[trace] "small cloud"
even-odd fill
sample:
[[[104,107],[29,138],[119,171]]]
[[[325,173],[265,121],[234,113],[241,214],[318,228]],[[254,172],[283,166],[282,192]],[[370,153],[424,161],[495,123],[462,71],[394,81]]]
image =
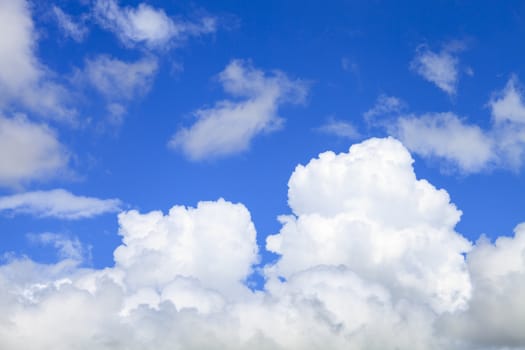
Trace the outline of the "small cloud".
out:
[[[66,235],[48,232],[35,234],[28,234],[27,237],[31,243],[47,246],[51,246],[57,250],[57,255],[60,260],[72,260],[80,263],[86,260],[90,260],[90,249],[84,246],[77,237],[71,238],[66,236]]]
[[[15,187],[30,181],[48,179],[67,172],[70,154],[64,145],[61,144],[55,131],[44,124],[33,123],[24,116],[18,115],[12,118],[7,118],[0,115],[0,186]]]
[[[200,160],[239,153],[247,149],[255,135],[276,130],[282,126],[283,120],[277,113],[280,106],[287,103],[295,104],[303,102],[308,91],[306,83],[300,80],[291,80],[283,73],[279,71],[267,73],[253,67],[249,62],[241,60],[234,60],[220,73],[218,78],[226,92],[236,99],[219,101],[213,107],[200,109],[194,112],[197,120],[192,126],[178,130],[169,142],[170,148],[179,149],[191,159]]]
[[[381,97],[373,108],[365,114],[365,118],[381,116],[394,112],[394,118],[384,118],[379,121],[374,121],[373,126],[383,127],[392,135],[398,138],[413,152],[425,158],[444,160],[445,165],[452,165],[452,168],[466,174],[479,172],[497,167],[518,170],[523,164],[525,160],[525,101],[516,76],[512,76],[502,90],[495,92],[488,103],[491,110],[492,120],[490,127],[483,129],[476,124],[470,123],[453,113],[426,113],[421,115],[407,114],[401,114],[400,104],[398,100]]]
[[[155,8],[145,3],[141,3],[136,7],[120,7],[117,0],[96,0],[93,11],[95,20],[104,28],[114,33],[124,45],[131,46],[142,44],[149,48],[163,48],[183,41],[192,36],[199,36],[215,32],[217,26],[217,22],[215,18],[210,16],[201,17],[199,22],[177,21],[169,17],[163,9]]]
[[[468,124],[452,113],[434,113],[421,116],[401,116],[390,129],[391,133],[400,139],[409,150],[425,158],[440,158],[451,164],[462,172],[467,173],[479,172],[484,169],[495,160],[494,140],[476,125]]]
[[[357,129],[351,122],[330,118],[328,122],[320,127],[315,130],[317,130],[324,133],[334,135],[340,137],[351,139],[356,139],[360,137],[360,135]]]
[[[434,84],[449,95],[455,95],[459,78],[458,68],[459,64],[459,60],[455,54],[459,50],[463,48],[457,45],[447,46],[439,52],[431,51],[426,45],[422,45],[417,48],[415,57],[410,64],[410,69],[428,81]]]
[[[344,71],[355,73],[358,73],[359,69],[359,66],[354,62],[348,58],[347,57],[343,57],[341,60],[341,66]]]
[[[502,91],[493,94],[493,95],[489,102],[489,105],[491,109],[493,119],[496,124],[500,124],[508,122],[512,123],[525,124],[525,105],[523,97],[523,92],[519,87],[519,83],[516,76],[512,76],[507,83],[505,87]]]
[[[363,115],[364,119],[370,124],[380,124],[383,122],[381,120],[377,120],[377,117],[382,117],[382,118],[398,114],[406,108],[406,104],[400,99],[396,97],[381,94],[377,99],[373,107],[367,111]]]
[[[52,9],[54,15],[60,28],[65,36],[70,38],[77,42],[82,42],[88,33],[88,29],[82,20],[75,21],[70,15],[66,14],[63,10],[56,6],[53,6]]]
[[[106,55],[99,55],[92,59],[86,59],[84,70],[77,73],[76,79],[81,82],[85,82],[89,84],[96,90],[109,100],[131,100],[148,92],[151,87],[154,78],[158,68],[158,64],[156,59],[152,57],[146,57],[136,61],[132,62],[123,61]]]

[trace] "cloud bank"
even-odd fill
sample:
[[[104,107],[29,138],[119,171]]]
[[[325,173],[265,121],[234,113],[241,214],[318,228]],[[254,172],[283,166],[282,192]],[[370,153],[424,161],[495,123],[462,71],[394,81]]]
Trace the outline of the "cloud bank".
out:
[[[461,215],[447,193],[415,175],[410,154],[398,140],[388,138],[368,140],[352,146],[347,153],[326,152],[295,169],[289,181],[289,203],[292,213],[281,217],[282,227],[279,232],[267,238],[266,248],[280,255],[277,262],[264,268],[265,288],[252,292],[243,282],[252,272],[258,257],[255,228],[247,208],[224,200],[201,202],[194,208],[175,206],[166,214],[156,211],[144,214],[134,211],[118,214],[122,243],[114,252],[115,265],[104,269],[80,268],[67,259],[51,265],[40,265],[26,258],[12,259],[0,267],[0,347],[13,350],[90,348],[103,349],[332,349],[525,349],[522,325],[525,320],[525,305],[522,297],[525,290],[525,225],[518,226],[513,237],[500,237],[494,244],[482,238],[473,245],[454,229]]]

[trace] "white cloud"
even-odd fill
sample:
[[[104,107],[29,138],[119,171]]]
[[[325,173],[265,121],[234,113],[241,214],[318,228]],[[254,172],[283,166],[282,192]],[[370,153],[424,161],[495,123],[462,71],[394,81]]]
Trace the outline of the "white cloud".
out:
[[[355,139],[359,137],[359,133],[356,127],[350,122],[346,121],[338,120],[331,118],[328,122],[317,129],[319,131],[337,136],[351,139]]]
[[[17,116],[13,118],[7,118],[0,116],[0,186],[17,186],[30,181],[44,179],[59,175],[66,171],[69,158],[69,153],[66,149],[59,141],[55,132],[45,125],[33,123],[22,116]]]
[[[519,82],[516,76],[510,78],[505,87],[501,92],[495,94],[489,102],[494,120],[496,124],[501,124],[506,122],[520,124],[525,124],[525,105],[523,101],[523,92],[518,87]]]
[[[320,265],[342,265],[371,281],[386,286],[394,298],[410,298],[431,306],[438,312],[465,307],[470,295],[470,282],[461,253],[470,250],[470,244],[452,229],[462,214],[449,201],[449,196],[445,191],[436,189],[425,180],[417,180],[412,168],[412,158],[399,141],[392,139],[373,139],[351,147],[349,153],[335,154],[331,152],[324,153],[304,166],[298,166],[289,180],[289,203],[294,215],[280,217],[283,227],[280,233],[267,239],[267,249],[283,256],[273,269],[276,274],[287,278],[295,273]]]
[[[150,56],[131,62],[124,61],[105,55],[99,55],[93,58],[85,60],[85,65],[83,70],[78,70],[75,75],[73,80],[79,85],[85,85],[90,86],[105,98],[107,104],[106,109],[109,115],[108,120],[111,125],[118,126],[122,124],[126,110],[126,104],[133,100],[146,95],[152,87],[158,68],[158,63],[156,58]]]
[[[59,27],[62,31],[66,37],[69,37],[77,42],[82,42],[88,33],[88,29],[83,22],[79,21],[75,21],[70,15],[66,14],[63,10],[56,6],[53,6],[52,9],[57,21]]]
[[[525,348],[525,335],[522,330],[525,323],[525,302],[523,298],[525,294],[525,224],[521,223],[516,229],[514,237],[500,237],[492,244],[483,238],[477,243],[475,248],[468,256],[468,264],[474,287],[474,291],[468,310],[444,317],[439,326],[446,332],[466,341],[473,348],[480,348],[501,349],[514,348],[521,349]]]
[[[368,121],[370,125],[384,128],[392,135],[398,138],[413,152],[425,158],[444,160],[445,167],[467,174],[488,170],[496,167],[517,170],[522,167],[525,157],[525,105],[522,91],[519,87],[518,77],[512,76],[502,90],[494,93],[488,104],[491,110],[492,118],[490,127],[484,129],[451,112],[439,113],[427,113],[419,115],[410,114],[403,111],[403,104],[398,98],[380,96],[375,106],[364,114],[364,118]]]
[[[0,21],[7,30],[3,30],[0,34],[0,108],[14,105],[23,107],[48,118],[72,121],[76,111],[66,106],[68,95],[67,91],[52,79],[52,75],[46,67],[41,64],[35,54],[37,37],[28,4],[25,0],[0,0]]]
[[[340,154],[326,152],[295,170],[289,181],[289,203],[293,214],[281,218],[283,225],[279,233],[268,238],[267,246],[281,255],[277,263],[265,268],[266,289],[252,292],[241,283],[251,272],[258,255],[254,226],[246,207],[222,200],[199,203],[195,209],[175,205],[167,214],[155,212],[144,214],[133,211],[119,214],[122,243],[114,252],[115,266],[103,269],[78,268],[66,260],[50,265],[39,265],[26,258],[11,260],[0,267],[0,348],[32,350],[47,348],[62,350],[74,348],[107,349],[246,349],[416,349],[485,350],[525,348],[522,326],[525,316],[524,291],[525,251],[524,226],[519,226],[514,237],[500,238],[493,244],[481,240],[473,246],[454,229],[460,215],[447,193],[416,177],[409,152],[396,139],[369,139]]]
[[[196,208],[187,208],[180,206],[173,207],[165,217],[160,211],[143,214],[134,211],[119,214],[120,233],[123,237],[123,244],[114,251],[116,266],[128,271],[127,283],[137,289],[153,286],[167,286],[177,276],[196,278],[215,290],[231,294],[241,288],[241,282],[251,271],[251,267],[257,260],[256,232],[247,209],[242,205],[220,200],[216,202],[200,202]]]
[[[219,75],[219,80],[222,84],[225,91],[237,99],[219,101],[213,107],[201,109],[194,112],[197,120],[191,127],[183,128],[176,132],[168,144],[173,148],[180,149],[190,158],[194,160],[199,160],[238,153],[246,150],[255,136],[261,133],[276,130],[282,125],[283,119],[278,116],[278,110],[281,105],[287,103],[301,103],[307,95],[307,88],[305,83],[299,80],[290,80],[283,72],[275,71],[269,74],[255,68],[245,61],[239,60],[233,60]]]
[[[28,214],[40,217],[52,217],[70,220],[88,218],[106,213],[116,212],[120,210],[121,202],[117,199],[100,199],[92,197],[77,196],[63,189],[53,189],[55,190],[27,192],[0,197],[0,212],[5,211],[11,214]]]
[[[91,59],[87,59],[85,63],[85,69],[80,73],[80,79],[84,79],[92,86],[109,100],[129,100],[147,93],[151,86],[158,67],[157,61],[153,57],[149,57],[133,62],[128,62],[113,58],[106,55],[101,55]]]
[[[405,103],[403,101],[396,97],[381,94],[377,99],[374,106],[366,112],[365,112],[363,116],[366,121],[370,124],[376,124],[379,122],[375,119],[378,117],[384,117],[392,114],[396,115],[402,111],[405,107]]]
[[[420,46],[417,50],[414,59],[410,64],[410,68],[426,80],[433,83],[443,91],[450,95],[455,95],[459,77],[458,67],[459,61],[452,50],[446,48],[437,53],[432,51],[426,46]]]
[[[408,116],[400,117],[390,131],[394,135],[402,140],[405,146],[422,157],[429,158],[441,158],[450,163],[462,172],[469,173],[477,172],[484,169],[492,162],[496,160],[494,140],[476,125],[468,124],[452,113],[435,113],[418,116]]]
[[[56,249],[60,260],[71,260],[72,262],[81,263],[86,259],[86,248],[82,244],[78,238],[70,238],[62,234],[48,232],[35,234],[28,234],[29,240],[34,243],[46,246],[52,246]]]
[[[136,8],[128,7],[120,7],[117,0],[96,0],[94,7],[94,15],[99,24],[104,28],[113,32],[120,39],[122,43],[129,46],[142,43],[151,48],[161,48],[182,41],[191,36],[197,36],[214,32],[216,29],[216,20],[212,17],[204,17],[197,23],[178,21],[173,20],[161,9],[154,8],[144,3],[140,3]]]

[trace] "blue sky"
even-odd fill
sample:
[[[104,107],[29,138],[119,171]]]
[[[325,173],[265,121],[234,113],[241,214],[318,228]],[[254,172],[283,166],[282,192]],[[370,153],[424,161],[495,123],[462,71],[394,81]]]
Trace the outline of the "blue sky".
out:
[[[16,262],[26,262],[62,273],[49,273],[48,282],[85,273],[99,274],[105,268],[134,272],[127,257],[152,248],[145,237],[166,225],[166,233],[151,241],[168,243],[172,225],[139,221],[151,211],[162,211],[169,222],[173,206],[186,206],[188,214],[174,213],[175,226],[188,221],[205,230],[186,253],[205,264],[213,264],[215,255],[233,254],[246,243],[246,256],[230,264],[247,264],[247,268],[224,278],[256,281],[254,289],[272,292],[273,285],[321,266],[342,266],[389,289],[389,282],[347,260],[307,260],[335,240],[329,224],[315,221],[338,213],[352,220],[364,214],[364,222],[384,231],[402,229],[405,214],[416,232],[433,229],[450,232],[451,251],[473,257],[437,273],[429,262],[433,278],[443,278],[459,299],[420,299],[437,314],[484,304],[468,287],[456,267],[473,280],[487,272],[476,261],[510,259],[497,249],[519,252],[521,242],[512,232],[525,218],[523,163],[525,159],[525,48],[521,45],[525,32],[525,6],[523,2],[455,1],[426,2],[416,1],[170,1],[62,0],[43,2],[24,0],[0,0],[0,85],[0,251],[5,271],[17,271]],[[481,320],[478,328],[459,336],[466,348],[525,347],[523,335],[503,339],[496,326],[494,338],[482,338],[485,326]],[[175,276],[195,277],[205,287],[230,296],[240,294],[198,269]],[[256,231],[250,244],[233,236],[224,244],[227,228],[245,227],[245,208]],[[466,330],[458,323],[475,316],[463,315],[451,320],[441,316],[428,322]],[[392,297],[435,294],[426,289],[388,291]],[[518,271],[518,297],[525,272],[525,259],[522,254]],[[327,150],[340,155],[333,159],[313,161]],[[340,243],[350,255],[361,243]],[[220,207],[210,218],[203,202]],[[218,222],[217,215],[227,219],[231,209],[233,222]],[[412,166],[416,179],[427,179],[433,189],[412,178]],[[439,348],[435,340],[421,339],[421,343]],[[274,337],[276,344],[286,349],[291,345]],[[434,255],[444,258],[439,241]],[[522,305],[515,322],[525,319]],[[331,338],[333,348],[347,345]],[[432,249],[405,255],[433,254]],[[118,255],[118,246],[133,251]],[[352,236],[353,225],[341,234]],[[155,281],[156,290],[162,290],[163,282]],[[482,235],[494,244],[478,241]],[[315,242],[322,245],[307,254]],[[309,241],[314,230],[320,238]],[[282,215],[292,215],[293,219],[277,219]],[[262,332],[272,339],[269,327]],[[385,245],[399,246],[385,238]],[[16,336],[9,345],[16,349]],[[334,232],[347,224],[338,223]]]

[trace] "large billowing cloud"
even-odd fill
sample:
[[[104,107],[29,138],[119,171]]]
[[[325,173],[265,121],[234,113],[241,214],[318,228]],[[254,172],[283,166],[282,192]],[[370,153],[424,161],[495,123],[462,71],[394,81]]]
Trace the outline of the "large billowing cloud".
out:
[[[267,239],[267,248],[281,255],[276,263],[265,267],[266,284],[263,290],[251,291],[244,284],[258,258],[255,229],[246,207],[223,200],[199,203],[195,208],[175,206],[167,214],[130,211],[118,215],[122,244],[114,251],[115,265],[104,269],[81,268],[70,258],[51,265],[39,265],[26,258],[14,259],[0,267],[0,349],[87,349],[372,349],[524,349],[523,327],[525,308],[523,301],[525,265],[525,230],[519,225],[514,237],[499,238],[494,244],[482,239],[473,245],[453,229],[462,214],[450,201],[448,193],[415,176],[410,155],[399,141],[389,138],[369,140],[351,147],[347,153],[336,154],[327,152],[296,168],[289,181],[289,203],[292,213],[281,217],[282,229]]]
[[[305,99],[307,92],[307,86],[303,81],[290,79],[283,72],[277,71],[270,73],[254,68],[249,62],[241,60],[233,60],[219,75],[219,81],[223,84],[223,89],[236,99],[217,102],[213,107],[200,109],[194,112],[197,119],[192,126],[178,130],[169,142],[170,147],[182,150],[190,159],[199,160],[239,153],[246,150],[250,145],[251,141],[256,135],[278,129],[284,121],[278,114],[278,110],[281,105],[287,103],[300,103]]]

